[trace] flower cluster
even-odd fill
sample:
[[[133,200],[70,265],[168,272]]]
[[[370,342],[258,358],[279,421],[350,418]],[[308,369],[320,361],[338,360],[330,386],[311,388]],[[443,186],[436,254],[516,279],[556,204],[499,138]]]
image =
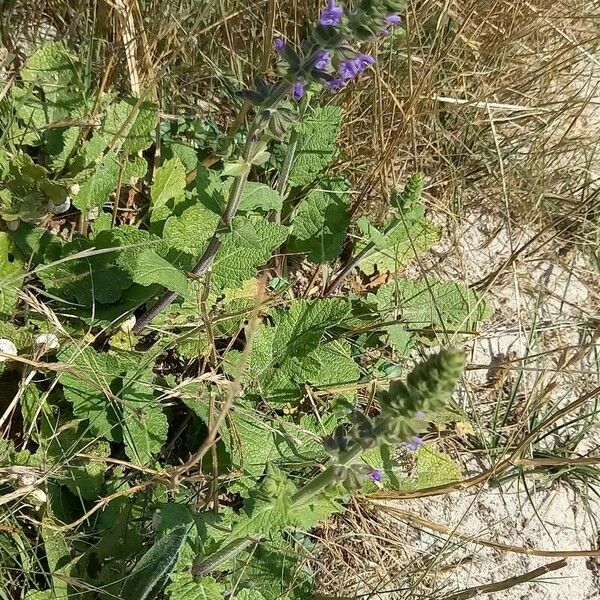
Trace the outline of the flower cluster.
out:
[[[402,20],[397,12],[403,8],[404,0],[361,0],[355,10],[346,12],[335,0],[327,0],[327,4],[320,14],[318,21],[314,26],[310,37],[303,45],[301,56],[283,40],[278,37],[274,42],[275,49],[283,56],[288,65],[287,79],[293,82],[292,97],[297,100],[304,96],[306,83],[313,81],[324,85],[333,92],[338,91],[360,75],[376,62],[373,56],[356,51],[353,47],[353,43],[372,40],[388,34],[390,28],[401,24]]]

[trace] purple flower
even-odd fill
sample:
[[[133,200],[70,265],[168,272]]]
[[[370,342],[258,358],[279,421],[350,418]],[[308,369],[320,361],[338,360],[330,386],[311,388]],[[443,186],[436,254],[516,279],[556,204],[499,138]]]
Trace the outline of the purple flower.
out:
[[[318,70],[325,71],[331,67],[331,62],[332,56],[330,52],[326,50],[322,50],[317,53],[316,59],[314,63],[314,67]]]
[[[363,54],[354,59],[345,61],[340,64],[339,73],[342,80],[349,80],[354,78],[359,74],[365,71],[368,67],[376,62],[374,58],[369,55]]]
[[[340,78],[335,78],[328,82],[328,86],[331,92],[335,92],[333,93],[340,91],[345,85],[345,81]]]
[[[393,26],[399,25],[402,23],[402,19],[399,15],[395,14],[393,14],[388,16],[386,20],[388,24],[388,25]]]
[[[404,448],[412,452],[415,452],[423,443],[423,439],[417,436],[413,437],[413,438],[411,442],[403,442],[402,445]]]
[[[370,476],[374,483],[375,482],[380,482],[382,478],[382,471],[377,469],[376,469],[371,472]]]
[[[363,54],[358,57],[355,60],[359,72],[364,72],[368,67],[372,65],[376,62],[374,57],[369,55]]]
[[[343,9],[335,4],[335,0],[328,0],[326,8],[322,12],[319,19],[320,24],[324,26],[335,26],[339,25],[342,19],[343,15]]]
[[[294,100],[298,101],[299,100],[304,96],[305,91],[305,87],[303,83],[299,81],[294,84],[293,91],[293,96]]]
[[[285,46],[285,42],[284,40],[280,38],[276,38],[273,43],[275,48],[277,52],[281,52],[284,50]]]
[[[359,68],[357,62],[354,60],[348,60],[341,63],[339,67],[339,72],[341,80],[349,80],[354,78],[360,73]]]

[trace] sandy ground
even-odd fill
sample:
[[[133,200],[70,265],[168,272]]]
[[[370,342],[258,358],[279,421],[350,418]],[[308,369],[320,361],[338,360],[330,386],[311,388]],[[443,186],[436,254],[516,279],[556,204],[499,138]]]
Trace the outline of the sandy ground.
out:
[[[457,242],[451,247],[438,248],[433,257],[444,257],[436,266],[444,275],[474,282],[484,280],[498,269],[500,274],[487,280],[488,293],[496,309],[495,316],[471,345],[471,363],[482,367],[468,373],[462,400],[465,410],[483,424],[497,397],[498,385],[489,386],[497,371],[493,367],[508,359],[507,380],[503,384],[508,391],[518,373],[509,366],[525,368],[519,386],[520,405],[543,400],[563,406],[600,384],[600,367],[593,347],[577,356],[577,349],[585,341],[584,328],[599,313],[598,278],[579,251],[566,251],[542,237],[509,265],[508,258],[535,237],[535,231],[515,230],[482,210],[468,214],[452,237]],[[600,530],[593,513],[600,515],[600,504],[591,493],[589,505],[566,484],[550,484],[548,476],[527,478],[527,487],[518,479],[500,487],[487,487],[437,498],[415,501],[395,502],[395,506],[467,535],[524,549],[566,551],[598,548]],[[433,534],[425,529],[399,525],[416,556],[429,554],[447,542],[456,567],[439,576],[431,585],[446,592],[488,584],[523,574],[554,561],[560,557],[537,557],[486,547],[478,543],[461,543],[460,536]],[[596,558],[569,558],[567,566],[536,581],[491,594],[479,593],[478,598],[500,600],[560,600],[590,600],[600,598],[600,561]],[[600,438],[599,427],[579,443],[576,452],[597,454]],[[465,475],[481,470],[477,465],[464,465]]]

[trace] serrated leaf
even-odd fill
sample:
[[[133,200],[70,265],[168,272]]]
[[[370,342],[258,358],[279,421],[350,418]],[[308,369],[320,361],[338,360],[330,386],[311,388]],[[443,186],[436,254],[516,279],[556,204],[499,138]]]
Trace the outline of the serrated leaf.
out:
[[[127,455],[134,463],[146,465],[151,463],[153,454],[159,453],[167,439],[168,431],[168,422],[160,404],[154,397],[153,376],[151,369],[145,368],[138,369],[126,372],[123,376],[121,389],[119,393],[122,416],[122,422],[123,438]]]
[[[343,506],[334,500],[327,497],[322,494],[311,499],[310,501],[299,507],[294,507],[293,512],[296,526],[302,531],[308,531],[327,520],[332,515],[343,511]]]
[[[123,410],[123,436],[125,444],[125,450],[129,458],[136,464],[146,465],[151,463],[152,455],[159,453],[167,439],[168,429],[167,417],[159,407],[137,405],[133,406],[130,402]]]
[[[73,199],[73,205],[87,215],[92,209],[100,207],[108,200],[110,194],[115,191],[118,184],[119,174],[119,160],[113,152],[107,154],[97,166],[81,175],[81,185],[77,194]]]
[[[186,296],[188,287],[186,276],[178,269],[151,249],[145,249],[138,256],[135,269],[133,273],[133,282],[145,286],[149,286],[153,284],[158,284],[182,296]]]
[[[298,126],[299,141],[296,157],[289,179],[292,186],[304,186],[312,183],[316,176],[324,170],[336,154],[337,150],[336,142],[340,129],[342,113],[340,107],[334,106],[325,106],[317,109]]]
[[[65,397],[72,405],[75,416],[88,421],[90,429],[94,434],[112,441],[120,441],[122,438],[118,408],[114,401],[111,388],[119,374],[118,364],[110,355],[95,352],[89,348],[80,352],[72,349],[61,352],[60,359],[68,364],[74,365],[73,373],[69,372],[64,373],[60,379]]]
[[[268,262],[274,250],[284,242],[288,234],[287,228],[260,218],[237,218],[232,225],[232,231],[223,235],[221,239],[221,246],[216,255],[212,269],[212,283],[220,289],[238,287],[247,280],[255,276],[259,268]]]
[[[373,275],[377,269],[380,273],[389,272],[395,274],[409,264],[420,253],[428,249],[436,243],[439,238],[439,228],[425,218],[424,207],[419,203],[415,203],[404,210],[400,216],[393,217],[384,229],[380,230],[365,218],[358,219],[357,224],[365,237],[363,243],[357,245],[356,253],[360,253],[369,242],[375,246],[358,264],[359,268],[367,275]]]
[[[62,42],[46,42],[27,59],[21,71],[21,79],[26,83],[35,83],[41,85],[50,90],[68,85],[75,78],[75,58]]]
[[[394,312],[400,316],[404,325],[413,328],[431,327],[455,330],[475,328],[479,322],[489,318],[492,314],[492,308],[485,298],[464,284],[452,281],[443,281],[432,278],[414,281],[401,278],[380,287],[375,297],[379,312],[384,315]]]
[[[265,600],[263,594],[256,590],[246,588],[238,592],[235,597],[235,600]]]
[[[271,534],[277,534],[293,523],[291,512],[291,493],[292,487],[288,484],[279,490],[277,497],[265,500],[256,497],[248,499],[244,504],[244,508],[238,517],[238,520],[227,539],[229,541],[254,535],[264,536]]]
[[[255,182],[247,182],[242,192],[238,211],[245,212],[256,210],[266,211],[280,209],[282,205],[282,198],[275,190],[264,184]]]
[[[246,380],[254,381],[258,392],[272,402],[290,401],[302,397],[304,386],[308,384],[325,387],[350,385],[359,379],[360,371],[351,354],[349,342],[342,340],[333,340],[327,343],[323,342],[326,331],[342,324],[350,315],[350,303],[340,299],[328,299],[316,301],[296,300],[286,309],[273,310],[274,327],[260,327],[257,332],[245,375]],[[226,364],[232,375],[239,376],[239,356],[231,352],[226,355]]]
[[[22,256],[20,252],[14,245],[7,233],[0,232],[0,317],[5,318],[9,318],[13,316],[13,312],[18,300],[18,294],[22,284],[25,271],[24,269]]]
[[[415,476],[407,476],[405,464],[398,453],[391,446],[385,445],[363,453],[363,461],[374,469],[381,470],[383,475],[381,483],[385,488],[401,491],[415,491],[420,489],[442,485],[461,479],[461,471],[459,465],[446,454],[437,450],[434,444],[425,443],[415,452]]]
[[[63,534],[55,530],[52,522],[46,518],[42,523],[41,532],[44,543],[44,547],[49,569],[52,579],[52,586],[53,598],[56,600],[66,600],[68,597],[68,579],[70,572],[71,565],[70,546]]]
[[[166,206],[167,202],[172,199],[177,199],[184,195],[186,184],[186,173],[184,165],[179,158],[174,158],[164,162],[156,171],[150,192],[151,198],[152,220],[158,220],[166,217],[170,212]]]
[[[204,252],[209,241],[214,234],[219,221],[219,216],[199,203],[184,210],[181,215],[168,218],[164,226],[163,239],[173,248],[187,254],[196,259]]]
[[[210,577],[203,577],[195,580],[189,572],[180,572],[174,574],[171,581],[165,591],[171,600],[222,600],[225,596],[225,587]]]
[[[301,203],[293,220],[291,237],[289,245],[290,252],[307,253],[310,261],[322,263],[334,260],[339,256],[342,244],[345,238],[350,219],[347,209],[350,196],[347,186],[337,180],[322,181],[318,189],[313,189]]]

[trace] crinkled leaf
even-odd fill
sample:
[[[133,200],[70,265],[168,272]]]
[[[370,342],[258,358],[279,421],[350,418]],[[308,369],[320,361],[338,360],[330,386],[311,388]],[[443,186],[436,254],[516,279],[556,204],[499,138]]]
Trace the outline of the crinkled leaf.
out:
[[[184,193],[186,185],[186,173],[184,165],[179,158],[174,158],[164,162],[156,171],[150,192],[151,198],[151,206],[152,220],[154,221],[166,218],[169,215],[170,211],[166,205],[169,200],[180,198]]]
[[[412,476],[406,472],[406,461],[401,457],[409,451],[403,450],[399,452],[390,446],[386,445],[365,452],[362,457],[365,463],[374,469],[381,470],[383,475],[381,483],[385,488],[402,491],[412,491],[446,484],[460,479],[461,473],[459,465],[445,453],[437,450],[434,444],[426,443],[416,451],[414,472]]]
[[[166,584],[177,561],[179,553],[184,543],[187,533],[187,527],[183,525],[178,527],[157,541],[142,557],[128,576],[121,592],[121,597],[130,600],[152,600],[158,596]]]
[[[221,246],[216,255],[212,270],[212,283],[219,288],[235,288],[256,275],[259,268],[268,262],[274,250],[284,242],[288,234],[287,228],[268,221],[262,218],[239,218],[234,220],[232,231],[223,235],[221,239]]]
[[[289,177],[290,183],[295,186],[304,186],[312,183],[316,176],[324,170],[336,154],[337,150],[336,142],[340,129],[342,114],[341,108],[337,106],[324,106],[316,109],[312,114],[305,118],[298,127],[299,135],[299,142],[295,161]]]
[[[339,181],[331,180],[321,182],[317,189],[313,189],[301,203],[293,220],[292,230],[289,248],[290,252],[307,253],[310,261],[322,263],[334,260],[339,256],[350,220],[347,210],[350,196],[346,185]]]
[[[178,269],[151,249],[144,249],[137,258],[136,266],[133,276],[133,282],[144,286],[148,286],[154,284],[159,284],[176,293],[182,296],[186,295],[188,289],[186,276]]]
[[[238,210],[244,212],[252,211],[257,209],[265,211],[280,209],[282,205],[282,198],[275,190],[264,184],[255,182],[248,182],[244,187],[241,197]]]
[[[389,272],[395,274],[406,266],[420,253],[430,248],[439,238],[439,228],[425,218],[424,206],[416,200],[413,205],[407,206],[401,215],[393,217],[386,227],[381,230],[377,228],[364,217],[358,220],[357,224],[364,236],[362,244],[357,244],[356,253],[361,252],[369,242],[375,245],[359,263],[359,269],[368,275],[372,275],[377,269],[380,273]]]
[[[74,196],[73,201],[74,206],[86,214],[95,208],[100,207],[108,200],[110,194],[115,191],[118,184],[119,174],[119,159],[112,153],[108,153],[99,164],[89,171],[84,172],[81,176],[81,184],[78,193]]]
[[[382,315],[397,313],[405,326],[417,328],[429,326],[438,328],[463,329],[474,328],[480,322],[490,317],[492,313],[492,308],[485,298],[464,284],[452,281],[443,281],[432,278],[414,281],[401,278],[380,287],[375,297],[378,310]],[[391,333],[397,336],[396,330]]]
[[[167,219],[163,232],[163,239],[173,248],[196,258],[200,256],[207,246],[209,241],[215,232],[220,216],[200,204],[196,204],[188,208],[179,216],[173,216]]]
[[[189,572],[180,572],[173,574],[171,582],[165,590],[170,600],[222,600],[225,596],[225,587],[210,577],[203,577],[195,580]]]

